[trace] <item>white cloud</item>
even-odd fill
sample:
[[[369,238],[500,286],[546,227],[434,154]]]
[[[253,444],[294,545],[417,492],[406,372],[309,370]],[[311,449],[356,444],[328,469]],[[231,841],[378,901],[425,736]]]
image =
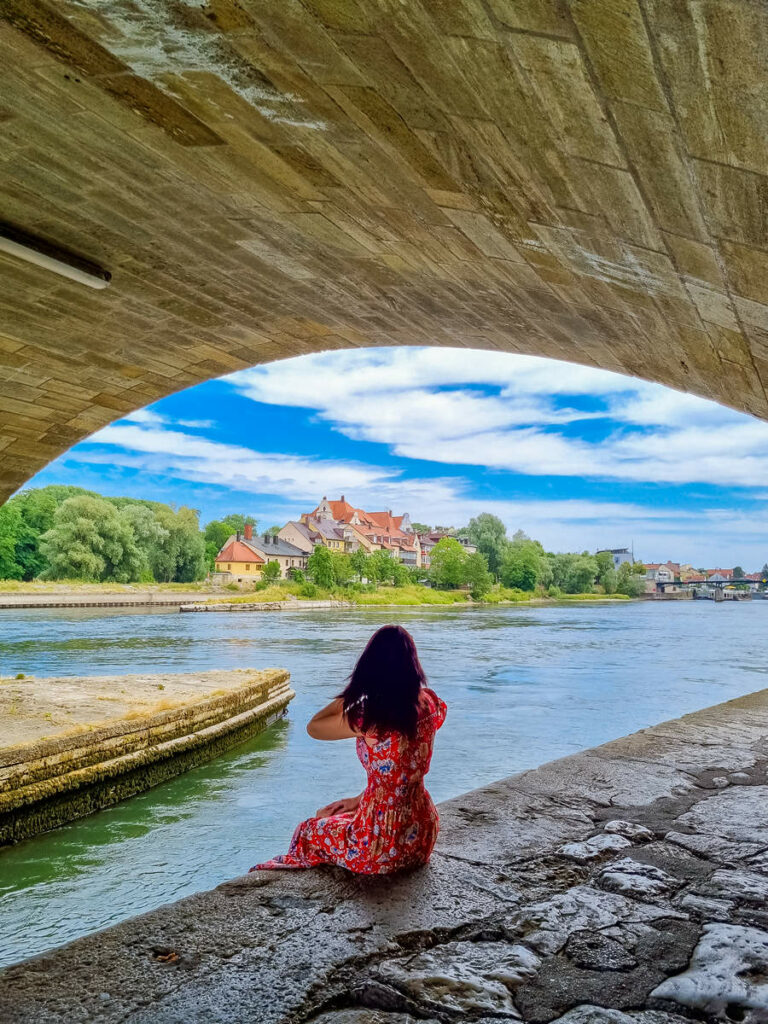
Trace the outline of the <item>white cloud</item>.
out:
[[[555,475],[675,484],[718,483],[747,487],[762,486],[768,475],[768,424],[697,397],[606,371],[529,356],[459,349],[392,349],[323,353],[243,371],[228,378],[241,393],[258,402],[308,408],[349,438],[387,444],[395,455],[447,464],[479,466],[531,475]],[[585,412],[571,406],[586,396],[598,399],[597,407]],[[587,421],[603,420],[604,429],[597,437],[584,428]]]

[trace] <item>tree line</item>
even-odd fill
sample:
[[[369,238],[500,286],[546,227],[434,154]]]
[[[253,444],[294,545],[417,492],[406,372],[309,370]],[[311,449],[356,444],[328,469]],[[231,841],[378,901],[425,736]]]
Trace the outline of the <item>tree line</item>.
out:
[[[257,520],[237,512],[207,523],[201,531],[197,510],[139,499],[107,497],[81,488],[57,485],[20,492],[0,508],[0,580],[65,579],[100,582],[192,582],[204,578],[227,539],[250,524],[256,530]],[[644,589],[643,565],[625,563],[615,570],[609,553],[551,553],[519,530],[510,539],[500,518],[484,512],[453,536],[443,537],[430,553],[430,569],[407,567],[384,550],[343,554],[318,545],[309,558],[306,575],[310,583],[325,589],[358,585],[404,585],[427,582],[444,589],[467,587],[475,599],[482,599],[496,583],[524,591],[586,593],[596,590],[638,596]],[[273,561],[265,566],[261,581],[266,584],[280,579],[280,567]],[[478,551],[470,553],[458,538],[466,538]],[[419,532],[429,532],[428,525],[414,523]],[[280,527],[272,526],[267,533],[276,533]]]
[[[197,511],[188,507],[174,508],[167,504],[136,499],[106,497],[81,488],[55,485],[19,493],[0,508],[0,579],[24,580],[41,579],[69,579],[93,582],[190,582],[204,578],[207,571],[206,544],[200,529]]]

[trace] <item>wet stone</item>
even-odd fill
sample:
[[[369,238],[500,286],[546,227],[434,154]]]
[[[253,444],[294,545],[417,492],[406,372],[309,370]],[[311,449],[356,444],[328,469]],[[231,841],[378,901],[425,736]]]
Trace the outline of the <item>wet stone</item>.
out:
[[[562,856],[581,863],[605,857],[631,846],[630,840],[620,835],[601,834],[593,837],[583,842],[576,842],[563,845],[558,851]]]
[[[655,837],[653,832],[646,827],[638,823],[621,820],[612,820],[606,822],[603,826],[603,831],[610,834],[616,834],[625,838],[634,843],[643,843],[652,841]]]
[[[688,1009],[706,1014],[717,1020],[740,1021],[744,1024],[763,1024],[768,1018],[768,932],[756,928],[720,923],[707,925],[694,951],[688,968],[682,973],[667,979],[654,989],[651,995],[654,999],[675,1003]]]
[[[758,873],[747,871],[720,869],[715,871],[707,882],[697,887],[699,892],[710,895],[732,899],[737,902],[744,901],[762,904],[768,903],[768,877]]]
[[[564,953],[576,966],[593,970],[610,971],[620,971],[632,969],[637,966],[637,961],[619,941],[599,933],[589,932],[579,932],[572,935],[565,946]]]
[[[630,858],[624,858],[612,863],[601,872],[598,880],[600,885],[608,891],[630,895],[639,899],[652,899],[667,895],[679,887],[680,883],[678,879],[659,868],[647,863],[641,863]]]
[[[689,1020],[678,1015],[656,1010],[631,1011],[627,1012],[590,1005],[582,1005],[569,1011],[563,1016],[552,1022],[552,1024],[690,1024]]]
[[[729,900],[706,897],[687,892],[679,901],[678,905],[688,911],[698,914],[703,918],[718,921],[728,920],[734,908],[734,903]]]
[[[517,985],[535,975],[541,962],[538,956],[524,945],[499,942],[451,942],[414,955],[383,961],[373,971],[374,979],[396,989],[428,1012],[465,1013],[469,1014],[490,1013],[499,1015],[504,1019],[518,1019],[512,992]]]
[[[416,1018],[406,1013],[393,1013],[365,1008],[356,1008],[337,1011],[330,1011],[312,1019],[314,1024],[438,1024],[434,1019],[425,1020],[421,1018]]]
[[[745,786],[701,800],[688,811],[677,819],[677,825],[689,828],[694,832],[710,834],[734,841],[768,845],[768,819],[764,811],[768,803],[768,786]]]
[[[753,842],[736,842],[717,835],[705,834],[690,834],[672,831],[667,833],[664,838],[666,842],[672,843],[707,859],[725,864],[735,864],[762,851],[764,845]]]

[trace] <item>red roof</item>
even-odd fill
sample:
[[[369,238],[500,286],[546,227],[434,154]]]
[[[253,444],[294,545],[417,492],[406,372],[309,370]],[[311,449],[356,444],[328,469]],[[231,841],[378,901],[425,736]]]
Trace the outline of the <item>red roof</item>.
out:
[[[216,562],[229,562],[264,563],[265,560],[258,555],[252,548],[240,541],[233,540],[224,547],[219,553],[216,558]]]

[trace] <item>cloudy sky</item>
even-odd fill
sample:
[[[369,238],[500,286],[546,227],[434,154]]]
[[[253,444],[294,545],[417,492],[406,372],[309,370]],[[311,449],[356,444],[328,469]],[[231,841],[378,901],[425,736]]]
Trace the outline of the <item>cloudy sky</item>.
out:
[[[768,559],[768,424],[689,395],[603,371],[544,359],[462,349],[396,348],[331,352],[253,368],[169,397],[102,430],[51,464],[31,484],[71,483],[115,495],[122,494],[193,505],[205,521],[231,511],[252,513],[264,528],[310,510],[323,495],[345,498],[362,508],[409,511],[413,520],[457,527],[484,510],[501,516],[511,532],[520,527],[552,550],[580,550],[633,545],[638,558],[759,569]]]

